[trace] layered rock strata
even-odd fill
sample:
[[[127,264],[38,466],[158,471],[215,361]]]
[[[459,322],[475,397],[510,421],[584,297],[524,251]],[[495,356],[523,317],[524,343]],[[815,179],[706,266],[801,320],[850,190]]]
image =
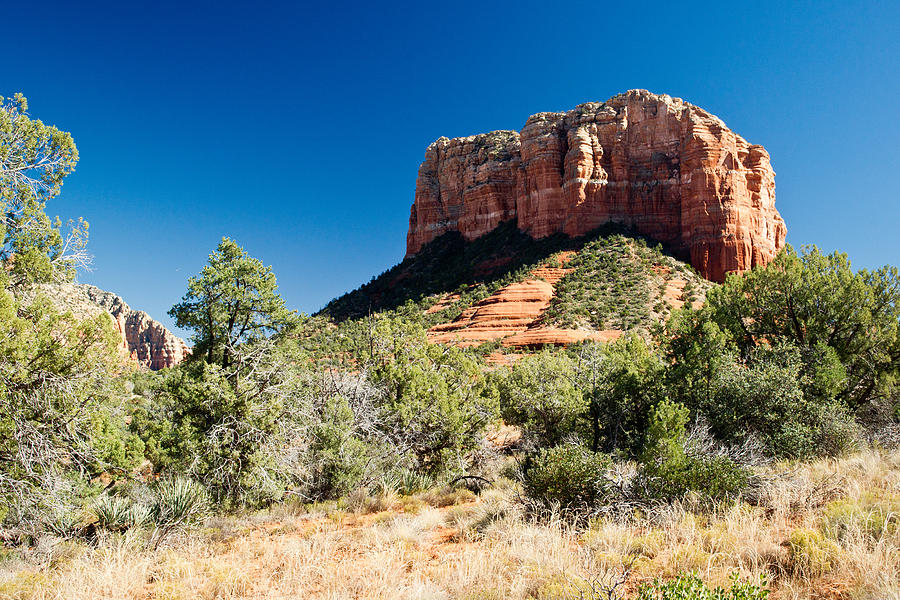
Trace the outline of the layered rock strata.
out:
[[[591,339],[597,341],[611,341],[621,336],[623,332],[615,330],[593,331],[546,327],[542,322],[541,318],[555,296],[555,286],[571,269],[545,266],[532,269],[531,278],[505,286],[487,298],[474,304],[453,321],[433,326],[428,332],[428,339],[434,343],[449,343],[461,346],[474,346],[488,341],[501,340],[506,347],[523,347],[534,348],[549,345],[566,345]],[[438,312],[448,307],[457,296],[448,296],[434,305],[428,312]],[[564,263],[573,254],[568,252],[558,255]]]
[[[38,292],[50,298],[61,310],[70,311],[78,318],[91,318],[104,311],[109,314],[121,338],[120,346],[124,356],[141,366],[154,370],[175,366],[190,354],[190,349],[185,342],[176,336],[160,323],[156,321],[145,312],[133,310],[121,297],[91,285],[81,284],[42,284],[27,293],[34,296]]]
[[[560,232],[572,236],[585,234],[608,222],[620,223],[664,244],[692,264],[707,280],[722,281],[728,272],[738,272],[769,262],[785,243],[786,226],[775,208],[774,175],[768,154],[762,146],[750,144],[713,115],[682,100],[633,89],[602,103],[585,103],[566,113],[539,113],[529,118],[521,132],[500,131],[457,139],[440,138],[429,146],[419,170],[407,241],[407,257],[415,254],[428,242],[449,231],[459,231],[468,241],[485,234],[504,221],[515,219],[519,229],[537,239]]]

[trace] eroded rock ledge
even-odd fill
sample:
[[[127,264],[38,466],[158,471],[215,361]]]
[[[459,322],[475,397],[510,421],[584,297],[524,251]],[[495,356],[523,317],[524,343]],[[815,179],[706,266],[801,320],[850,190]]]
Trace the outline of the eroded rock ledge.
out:
[[[459,231],[468,241],[484,235],[505,220],[515,219],[519,229],[537,239],[559,232],[572,236],[585,234],[608,222],[619,222],[665,245],[691,263],[707,280],[722,281],[728,272],[743,271],[771,260],[784,245],[786,226],[775,208],[774,175],[768,154],[762,146],[750,144],[713,115],[682,100],[633,89],[602,103],[585,103],[566,113],[539,113],[529,118],[521,132],[500,131],[457,139],[440,138],[429,146],[419,170],[407,241],[407,257],[415,254],[428,242],[449,231]]]

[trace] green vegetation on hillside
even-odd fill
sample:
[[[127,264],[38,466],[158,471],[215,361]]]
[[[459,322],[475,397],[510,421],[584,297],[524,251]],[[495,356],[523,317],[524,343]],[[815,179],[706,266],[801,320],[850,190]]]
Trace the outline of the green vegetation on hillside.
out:
[[[513,221],[508,221],[476,240],[466,242],[458,232],[449,232],[427,244],[420,252],[388,270],[357,289],[331,301],[320,313],[337,321],[361,318],[373,313],[393,310],[411,301],[418,303],[441,294],[482,286],[486,296],[504,284],[514,281],[517,273],[524,277],[524,268],[537,264],[559,250],[578,248],[584,240],[576,240],[560,235],[548,237],[537,241],[519,231]]]
[[[702,300],[704,292],[711,284],[703,279],[689,266],[665,254],[660,246],[650,247],[643,238],[616,234],[596,238],[586,244],[565,266],[574,270],[557,283],[556,295],[544,318],[548,324],[567,328],[604,330],[608,329],[648,331],[668,316],[671,308],[664,298],[669,280],[685,280],[684,301]]]

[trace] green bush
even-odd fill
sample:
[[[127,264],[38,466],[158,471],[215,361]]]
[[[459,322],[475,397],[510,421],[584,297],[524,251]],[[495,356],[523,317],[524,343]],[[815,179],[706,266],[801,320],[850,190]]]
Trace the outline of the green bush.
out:
[[[851,418],[845,406],[831,399],[818,397],[809,389],[805,389],[809,372],[800,349],[790,344],[782,343],[771,347],[761,346],[753,349],[746,360],[727,363],[716,373],[711,401],[700,409],[707,417],[714,433],[726,442],[741,443],[750,434],[761,440],[772,455],[778,457],[797,458],[812,457],[826,453],[841,453],[853,445],[854,434]]]
[[[208,513],[210,506],[206,491],[202,485],[195,481],[181,477],[159,479],[151,488],[151,501],[149,505],[148,516],[149,520],[159,526],[169,526],[190,525],[200,522]]]
[[[587,344],[572,350],[577,357],[577,384],[588,400],[589,408],[585,415],[589,428],[590,447],[596,451],[602,450],[611,453],[618,453],[630,458],[638,454],[644,444],[650,410],[665,394],[663,383],[664,366],[652,347],[640,337],[629,335],[605,346]]]
[[[804,248],[800,254],[787,245],[772,262],[742,275],[729,276],[724,284],[711,290],[704,309],[721,328],[731,333],[742,356],[746,356],[764,340],[771,344],[787,341],[799,348],[830,347],[835,359],[843,368],[843,375],[831,381],[835,397],[854,410],[873,398],[889,395],[895,384],[900,357],[896,350],[900,337],[900,275],[896,267],[887,266],[872,272],[865,270],[853,271],[847,255],[837,253],[824,256],[816,246]]]
[[[169,370],[154,383],[149,399],[134,411],[131,428],[143,440],[146,456],[158,471],[173,474],[187,474],[199,480],[219,503],[255,502],[269,493],[263,482],[257,479],[258,469],[269,459],[262,450],[275,432],[280,410],[279,403],[265,394],[236,387],[220,367],[197,360]]]
[[[828,573],[839,563],[842,553],[841,547],[835,542],[823,536],[819,530],[804,528],[792,531],[789,537],[788,544],[790,556],[790,564],[795,573],[801,574],[810,577],[817,577]]]
[[[527,496],[544,504],[558,504],[563,507],[572,508],[592,507],[607,501],[613,492],[612,486],[605,476],[612,463],[607,455],[593,452],[581,446],[573,445],[564,445],[542,449],[526,461],[523,470],[524,489]]]
[[[312,431],[313,437],[308,461],[313,472],[310,494],[315,499],[335,498],[349,493],[359,486],[365,473],[367,463],[370,458],[368,449],[364,441],[355,436],[354,414],[346,399],[341,397],[333,397],[326,400],[321,413],[319,422],[313,425]]]
[[[694,456],[686,452],[686,427],[689,412],[684,406],[664,400],[652,410],[646,448],[641,456],[640,475],[642,493],[650,497],[670,500],[680,497],[689,492],[696,492],[707,498],[718,499],[735,496],[746,486],[749,476],[748,470],[725,456]]]
[[[826,505],[823,528],[826,534],[835,539],[843,539],[858,533],[872,542],[876,542],[885,536],[896,534],[900,529],[900,493],[880,490],[871,490],[863,493],[857,497],[837,500]]]
[[[525,357],[518,361],[509,372],[501,372],[495,379],[499,394],[502,416],[508,423],[521,426],[528,437],[537,445],[543,447],[557,445],[567,436],[576,432],[579,420],[587,413],[588,406],[580,390],[576,388],[575,364],[569,357],[561,352],[546,349],[539,353]]]
[[[134,505],[129,498],[106,495],[105,494],[98,497],[91,506],[90,510],[96,520],[96,525],[98,528],[110,531],[124,531],[135,524],[134,517]]]
[[[485,388],[485,376],[478,361],[467,350],[428,343],[425,329],[418,324],[397,318],[378,320],[370,337],[374,352],[362,354],[360,362],[368,365],[372,383],[379,389],[377,404],[381,430],[399,446],[409,449],[417,468],[432,475],[463,470],[467,467],[469,456],[480,444],[487,425],[497,420],[499,416],[496,395]]]
[[[657,580],[652,583],[643,585],[639,590],[638,600],[767,600],[769,592],[765,576],[761,577],[758,584],[747,581],[741,581],[736,573],[732,575],[730,587],[726,588],[720,587],[710,588],[696,575],[692,573],[681,573],[674,579],[667,581]]]

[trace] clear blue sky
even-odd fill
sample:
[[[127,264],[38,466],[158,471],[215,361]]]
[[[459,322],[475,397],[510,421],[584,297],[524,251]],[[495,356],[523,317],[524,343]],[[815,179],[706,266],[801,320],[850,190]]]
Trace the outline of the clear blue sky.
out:
[[[198,271],[223,234],[234,238],[252,254],[274,267],[284,298],[296,309],[310,313],[401,260],[418,164],[431,140],[499,129],[520,129],[530,113],[566,109],[637,87],[681,97],[720,116],[735,132],[769,149],[777,176],[777,206],[788,224],[788,242],[846,251],[857,268],[900,263],[900,2],[714,2],[419,2],[415,3],[271,2],[32,2],[4,5],[0,96],[24,92],[34,116],[73,133],[81,155],[80,164],[48,211],[65,217],[83,216],[90,221],[94,271],[79,278],[122,295],[130,304],[171,325],[165,313],[184,294],[187,278]]]

